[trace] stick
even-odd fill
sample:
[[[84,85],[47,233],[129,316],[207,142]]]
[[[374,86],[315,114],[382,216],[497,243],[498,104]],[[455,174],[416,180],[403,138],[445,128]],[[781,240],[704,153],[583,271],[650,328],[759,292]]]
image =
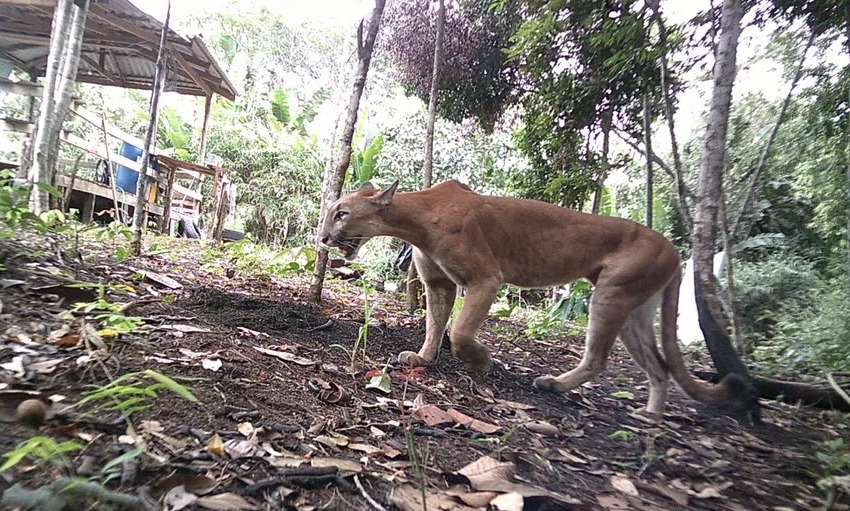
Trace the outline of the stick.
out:
[[[112,194],[114,212],[114,220],[123,223],[123,219],[120,218],[120,211],[118,205],[116,186],[116,177],[113,173],[113,167],[111,159],[111,154],[108,145],[108,135],[106,127],[106,107],[102,91],[100,92],[101,106],[101,115],[104,146],[108,169],[107,168]]]
[[[357,474],[353,478],[356,486],[360,491],[365,500],[375,509],[379,511],[387,511],[382,505],[377,502],[370,496],[362,485]]]

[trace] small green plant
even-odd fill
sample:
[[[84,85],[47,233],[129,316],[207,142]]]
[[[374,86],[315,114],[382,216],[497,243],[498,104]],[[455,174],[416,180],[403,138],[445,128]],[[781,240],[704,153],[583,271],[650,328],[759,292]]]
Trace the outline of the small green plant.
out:
[[[132,250],[128,245],[117,243],[123,238],[124,243],[129,242],[133,239],[133,230],[122,222],[117,221],[113,221],[107,225],[96,229],[92,237],[97,241],[101,243],[105,239],[110,241],[112,250],[114,255],[118,261],[123,261],[132,256]]]
[[[106,295],[108,289],[115,288],[127,290],[132,290],[129,286],[117,285],[93,284],[75,284],[72,286],[81,287],[90,287],[97,290],[97,297],[94,301],[88,302],[78,302],[72,305],[73,311],[90,313],[96,311],[102,312],[93,317],[104,328],[110,328],[118,331],[122,333],[129,333],[135,331],[143,322],[142,318],[131,316],[126,316],[122,313],[125,304],[117,302],[113,302],[108,299]]]
[[[830,509],[839,496],[843,494],[850,494],[850,450],[841,437],[824,442],[822,451],[816,453],[816,457],[824,466],[824,476],[817,481],[817,486],[826,492],[826,508]]]
[[[169,377],[152,370],[145,370],[140,372],[129,373],[121,376],[106,385],[97,387],[91,391],[87,392],[82,399],[73,404],[71,408],[83,407],[85,405],[94,405],[85,414],[90,414],[100,411],[114,411],[126,414],[130,414],[148,409],[158,396],[157,392],[164,389],[172,392],[193,403],[199,401],[188,388]]]
[[[13,450],[2,455],[6,460],[0,468],[0,472],[5,471],[13,467],[22,461],[26,456],[31,456],[37,459],[39,463],[49,462],[61,457],[70,452],[82,450],[84,446],[78,442],[72,441],[66,441],[58,443],[52,438],[47,436],[36,436],[28,439],[20,444]]]
[[[279,250],[254,242],[247,238],[228,244],[222,248],[205,251],[202,257],[208,262],[207,267],[220,267],[220,257],[224,257],[232,262],[238,269],[254,273],[284,276],[295,273],[304,273],[312,271],[315,257],[315,251],[313,247],[297,247]]]
[[[628,442],[632,441],[634,437],[634,433],[626,430],[618,430],[613,433],[610,436],[615,439]]]
[[[357,337],[353,348],[351,352],[351,364],[353,367],[358,350],[362,347],[362,351],[363,361],[367,360],[366,347],[368,336],[369,325],[371,321],[371,317],[376,305],[369,303],[370,294],[374,293],[374,288],[364,281],[362,283],[364,298],[364,313],[363,324],[359,327]]]

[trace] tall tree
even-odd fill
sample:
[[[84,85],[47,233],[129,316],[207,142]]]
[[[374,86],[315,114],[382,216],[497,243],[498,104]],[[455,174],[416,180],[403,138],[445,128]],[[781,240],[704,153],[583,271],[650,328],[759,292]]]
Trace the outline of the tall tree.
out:
[[[356,126],[360,102],[366,82],[371,62],[376,39],[378,34],[386,0],[376,0],[364,38],[364,21],[360,22],[357,33],[357,46],[358,66],[356,71],[348,107],[346,120],[340,140],[340,153],[335,168],[329,173],[325,173],[323,181],[320,214],[320,224],[329,206],[338,199],[341,194],[347,170],[351,162],[352,142]],[[310,290],[310,298],[315,302],[320,302],[328,258],[328,252],[320,247],[317,251]]]
[[[749,372],[736,352],[726,331],[720,326],[726,323],[722,316],[719,298],[719,283],[713,271],[713,259],[717,237],[719,203],[722,199],[722,180],[726,151],[727,132],[736,68],[737,48],[744,11],[742,0],[724,0],[722,7],[721,30],[718,39],[713,75],[714,84],[709,109],[694,217],[694,225],[692,234],[695,284],[699,321],[715,366],[720,374],[737,373],[749,380]]]
[[[440,77],[444,55],[445,9],[444,0],[437,0],[437,6],[434,48],[430,90],[426,123],[425,149],[422,173],[422,189],[430,188],[432,184],[433,170],[434,128],[436,117],[436,111],[440,89]],[[416,264],[411,264],[408,270],[406,296],[406,305],[408,310],[412,312],[419,308],[421,284],[418,279]]]
[[[50,172],[49,168],[50,138],[52,127],[57,120],[56,103],[57,85],[60,81],[60,75],[63,56],[68,47],[68,40],[75,7],[71,0],[59,0],[55,10],[52,24],[50,46],[38,120],[35,130],[33,149],[34,155],[28,178],[31,185],[41,182],[49,182]],[[30,207],[37,215],[49,208],[49,194],[38,186],[31,186]]]
[[[167,38],[169,27],[171,8],[171,2],[168,0],[166,16],[162,29],[155,69],[154,79],[149,106],[149,120],[145,136],[136,191],[136,202],[134,214],[134,227],[133,252],[136,256],[141,255],[142,245],[142,236],[145,229],[145,213],[148,191],[148,178],[147,173],[153,137],[156,131],[160,93],[164,87],[166,78]]]

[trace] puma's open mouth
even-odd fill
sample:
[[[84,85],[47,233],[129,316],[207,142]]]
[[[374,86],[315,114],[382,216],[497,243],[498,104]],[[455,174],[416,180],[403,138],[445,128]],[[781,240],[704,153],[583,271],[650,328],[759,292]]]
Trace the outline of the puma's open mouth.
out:
[[[354,260],[356,257],[362,242],[359,237],[344,239],[346,240],[333,239],[329,245],[337,249],[345,260],[350,261]]]

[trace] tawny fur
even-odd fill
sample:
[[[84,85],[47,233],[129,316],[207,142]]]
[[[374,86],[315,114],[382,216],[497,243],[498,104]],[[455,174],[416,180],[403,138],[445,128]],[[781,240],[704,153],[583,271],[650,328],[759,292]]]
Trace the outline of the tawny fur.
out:
[[[364,242],[375,236],[393,236],[409,242],[415,247],[413,258],[426,290],[427,309],[425,342],[418,353],[401,352],[399,362],[425,366],[436,361],[458,286],[467,289],[463,305],[452,325],[450,336],[452,353],[474,370],[486,370],[490,364],[489,352],[475,338],[502,283],[523,287],[546,287],[566,284],[580,278],[587,278],[595,285],[591,300],[584,356],[578,366],[558,376],[540,376],[533,383],[539,389],[564,393],[597,376],[604,369],[617,336],[649,378],[649,398],[645,411],[654,417],[662,414],[667,397],[669,373],[688,395],[705,403],[723,403],[734,397],[728,381],[715,385],[696,381],[686,368],[677,343],[676,322],[681,261],[674,246],[660,234],[629,220],[583,213],[537,201],[480,195],[453,179],[420,192],[396,193],[397,183],[380,192],[368,184],[331,205],[318,234],[323,244],[341,248],[347,258],[353,259]],[[653,325],[659,303],[662,311],[661,334],[664,357],[657,350]]]

